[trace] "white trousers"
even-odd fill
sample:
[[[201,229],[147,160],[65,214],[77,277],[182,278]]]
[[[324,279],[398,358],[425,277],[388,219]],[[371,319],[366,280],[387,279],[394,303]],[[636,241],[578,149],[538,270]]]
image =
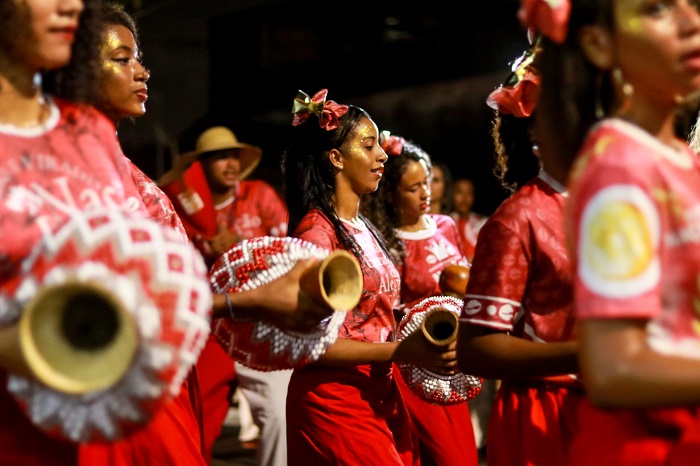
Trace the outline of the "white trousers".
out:
[[[257,453],[257,462],[259,466],[287,466],[286,435],[286,401],[288,384],[293,370],[273,371],[259,371],[248,367],[236,361],[235,366],[236,376],[238,380],[238,388],[249,403],[253,420],[260,430],[260,443]]]

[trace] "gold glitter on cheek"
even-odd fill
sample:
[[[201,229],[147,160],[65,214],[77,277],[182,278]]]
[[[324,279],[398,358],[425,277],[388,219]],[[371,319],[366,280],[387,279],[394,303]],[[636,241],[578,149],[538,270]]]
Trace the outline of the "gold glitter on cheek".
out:
[[[109,59],[109,54],[123,45],[118,36],[115,30],[109,29],[103,37],[103,42],[100,48],[100,53],[102,69],[105,73],[118,74],[119,70],[117,64]]]
[[[115,74],[119,74],[120,71],[116,63],[108,60],[109,59],[103,59],[102,64],[102,68],[104,73]]]

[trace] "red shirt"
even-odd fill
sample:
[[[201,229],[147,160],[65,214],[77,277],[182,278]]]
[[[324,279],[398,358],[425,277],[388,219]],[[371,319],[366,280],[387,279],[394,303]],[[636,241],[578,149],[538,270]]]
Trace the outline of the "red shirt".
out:
[[[237,242],[262,236],[285,236],[287,233],[288,213],[285,205],[274,189],[267,183],[261,180],[243,180],[238,183],[234,196],[215,206],[217,224],[226,226],[238,236]],[[192,235],[194,243],[207,259],[210,267],[218,257],[211,249],[206,240],[198,235]]]
[[[150,218],[165,226],[172,228],[183,235],[183,240],[187,240],[187,235],[182,222],[180,218],[177,214],[171,201],[165,193],[138,167],[129,160],[129,165],[133,180],[139,191],[143,202],[148,210]]]
[[[681,152],[671,149],[640,128],[620,119],[604,120],[591,130],[579,154],[572,176],[570,210],[567,214],[567,225],[572,238],[575,273],[574,291],[577,319],[647,319],[646,334],[648,345],[657,352],[687,358],[700,359],[697,302],[700,271],[700,165],[696,154],[686,147]],[[684,465],[696,463],[700,448],[700,415],[696,406],[661,409],[629,409],[601,410],[586,403],[579,412],[579,427],[572,447],[570,464],[661,465]]]
[[[571,305],[572,301],[572,272],[565,240],[564,215],[565,196],[537,176],[502,203],[482,228],[467,287],[461,319],[473,325],[481,325],[509,332],[526,340],[553,342],[572,339],[573,318]]]
[[[394,264],[384,253],[368,228],[358,228],[347,222],[343,222],[363,251],[361,266],[363,273],[363,291],[360,302],[357,307],[349,311],[339,334],[340,338],[349,338],[364,341],[385,342],[395,329],[395,322],[392,309],[400,288],[400,278]],[[312,211],[302,219],[294,235],[331,251],[339,247],[332,225],[320,211]]]
[[[403,242],[405,249],[405,260],[403,266],[399,267],[399,272],[402,277],[401,301],[405,306],[407,310],[425,298],[441,294],[439,282],[441,272],[450,264],[458,264],[468,267],[468,263],[461,253],[461,240],[454,221],[450,216],[438,214],[432,214],[423,216],[428,228],[417,232],[396,231],[397,235]]]
[[[457,226],[461,239],[463,253],[466,258],[471,261],[473,258],[475,251],[476,244],[479,232],[487,220],[488,218],[477,213],[470,211],[467,217],[463,217],[456,213],[451,214],[452,218],[456,221]]]
[[[43,236],[67,221],[76,210],[104,207],[142,211],[146,216],[146,209],[131,178],[128,162],[122,155],[116,138],[114,126],[101,114],[92,108],[55,99],[49,118],[42,127],[23,129],[0,124],[0,226],[4,237],[0,244],[0,295],[5,296],[14,281],[22,276],[21,265]],[[77,461],[77,445],[54,439],[32,424],[7,390],[5,380],[6,372],[1,370],[0,378],[0,465],[75,465]],[[14,322],[19,318],[15,310],[0,305],[0,322],[7,324]]]

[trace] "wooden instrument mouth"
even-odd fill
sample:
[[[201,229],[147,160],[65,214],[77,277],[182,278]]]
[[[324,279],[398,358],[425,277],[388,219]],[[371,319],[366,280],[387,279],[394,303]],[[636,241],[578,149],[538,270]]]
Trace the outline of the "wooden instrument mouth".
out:
[[[300,283],[304,292],[318,300],[325,303],[335,310],[348,310],[354,308],[359,302],[363,288],[363,278],[359,264],[353,255],[347,251],[338,249],[333,251],[315,267],[306,272]]]
[[[129,368],[137,347],[137,330],[134,320],[114,295],[100,284],[74,281],[43,288],[27,306],[19,325],[19,337],[24,356],[32,374],[46,385],[64,393],[81,394],[108,388],[118,382]]]
[[[437,346],[444,346],[448,345],[456,339],[458,326],[458,316],[454,313],[444,308],[434,308],[425,315],[421,328],[426,338],[433,344]]]

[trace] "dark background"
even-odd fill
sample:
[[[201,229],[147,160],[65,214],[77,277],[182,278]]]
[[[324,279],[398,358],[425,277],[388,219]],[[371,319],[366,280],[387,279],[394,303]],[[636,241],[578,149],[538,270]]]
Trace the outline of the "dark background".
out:
[[[279,159],[291,131],[291,105],[298,89],[312,95],[322,88],[329,88],[328,99],[363,106],[380,127],[418,142],[434,159],[448,163],[454,176],[469,176],[475,181],[477,198],[473,209],[489,216],[506,195],[492,174],[493,160],[489,131],[493,112],[485,105],[486,96],[508,76],[511,62],[527,47],[526,34],[516,19],[518,0],[498,0],[479,4],[479,13],[470,3],[436,0],[411,5],[407,2],[358,0],[340,3],[310,0],[121,0],[137,20],[145,64],[152,71],[146,115],[132,122],[123,122],[118,130],[125,153],[154,179],[168,169],[175,154],[192,149],[200,131],[214,124],[228,125],[242,141],[263,147],[264,158],[253,176],[281,186]]]

